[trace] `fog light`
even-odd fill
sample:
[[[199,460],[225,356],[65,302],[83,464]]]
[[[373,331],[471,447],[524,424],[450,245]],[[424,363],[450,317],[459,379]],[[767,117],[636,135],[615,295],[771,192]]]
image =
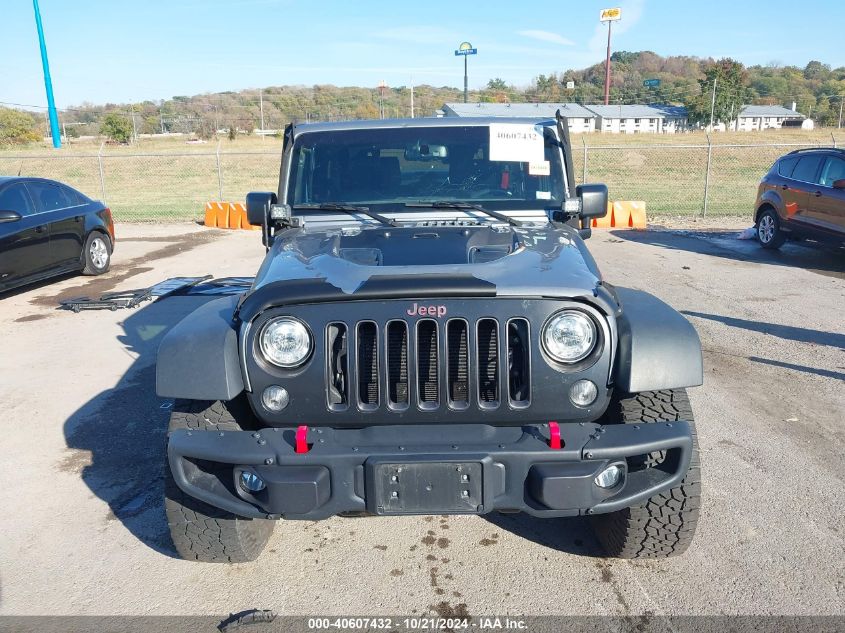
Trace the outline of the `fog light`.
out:
[[[242,471],[240,475],[240,484],[244,490],[253,493],[261,492],[266,486],[263,480],[256,474],[250,471]]]
[[[598,487],[606,489],[612,488],[618,484],[621,481],[624,474],[624,469],[621,465],[613,464],[604,469],[595,477],[594,482]]]
[[[289,395],[286,389],[275,385],[271,385],[264,390],[262,396],[262,402],[265,408],[270,411],[278,412],[284,409],[289,404]]]
[[[592,404],[596,399],[598,393],[596,385],[591,380],[578,380],[570,387],[569,395],[572,402],[577,405],[583,407]]]

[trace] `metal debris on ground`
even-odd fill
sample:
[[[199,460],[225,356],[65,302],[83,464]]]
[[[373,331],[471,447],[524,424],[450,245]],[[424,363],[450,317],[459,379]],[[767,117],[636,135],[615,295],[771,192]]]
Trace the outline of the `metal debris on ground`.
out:
[[[242,626],[273,622],[278,615],[273,611],[269,610],[252,609],[231,615],[217,626],[218,630],[224,633],[228,631],[232,631]]]
[[[177,293],[183,293],[188,288],[212,279],[212,275],[207,275],[200,277],[176,277],[167,279],[147,288],[105,293],[98,298],[80,297],[60,301],[60,307],[78,313],[83,310],[107,309],[112,311],[135,308],[143,302],[153,299],[157,299]]]

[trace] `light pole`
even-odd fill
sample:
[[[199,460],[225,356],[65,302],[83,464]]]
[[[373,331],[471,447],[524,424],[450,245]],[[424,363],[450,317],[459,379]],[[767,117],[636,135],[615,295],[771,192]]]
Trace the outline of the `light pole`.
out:
[[[38,0],[33,0],[33,4],[40,48],[48,106],[49,119],[53,144],[54,148],[61,148],[61,137],[56,107],[53,94],[52,85],[46,48]]]
[[[608,28],[607,49],[605,75],[605,105],[609,105],[609,96],[611,76],[611,51],[611,26],[613,21],[617,21],[621,19],[621,8],[611,8],[609,9],[603,9],[600,13],[600,22],[607,22]]]

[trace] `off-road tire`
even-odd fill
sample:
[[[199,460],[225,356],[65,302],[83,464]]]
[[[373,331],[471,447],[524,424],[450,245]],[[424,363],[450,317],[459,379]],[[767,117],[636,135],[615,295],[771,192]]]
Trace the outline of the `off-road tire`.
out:
[[[275,521],[270,520],[242,518],[204,503],[184,493],[175,483],[169,465],[165,459],[165,510],[172,540],[176,550],[182,558],[201,562],[234,563],[253,561],[262,552],[273,531]],[[176,401],[170,418],[169,431],[188,429],[203,431],[237,431],[242,429],[233,412],[239,412],[244,403],[234,402],[185,401]]]
[[[111,261],[111,256],[113,247],[110,238],[104,233],[100,231],[92,231],[88,236],[85,242],[82,253],[83,275],[99,275],[108,272]],[[104,263],[96,261],[92,252],[92,246],[96,240],[99,240],[98,244],[105,246],[105,259]],[[99,249],[98,252],[103,253]]]
[[[664,558],[678,555],[686,551],[692,541],[698,522],[701,498],[700,460],[692,410],[685,389],[615,395],[603,421],[636,424],[683,420],[691,422],[693,446],[690,464],[687,474],[679,486],[652,497],[642,504],[611,513],[594,515],[592,521],[597,538],[610,556],[624,559],[645,558]],[[670,469],[666,451],[659,451],[629,462],[629,469],[659,468],[664,464]]]

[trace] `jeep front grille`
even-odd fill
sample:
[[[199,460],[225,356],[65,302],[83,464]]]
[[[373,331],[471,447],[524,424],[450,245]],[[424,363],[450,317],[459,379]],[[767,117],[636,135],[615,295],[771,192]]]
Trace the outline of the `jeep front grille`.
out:
[[[527,407],[530,403],[531,382],[530,345],[528,320],[516,317],[503,323],[493,318],[482,318],[473,323],[455,317],[444,323],[431,318],[409,323],[403,320],[392,320],[383,325],[372,321],[362,321],[352,326],[337,322],[329,323],[326,330],[326,351],[329,409],[333,411],[346,411],[351,404],[364,411],[402,411],[412,405],[424,411],[439,409],[443,403],[456,410],[466,409],[473,405],[486,410],[499,408],[504,399],[514,407]]]

